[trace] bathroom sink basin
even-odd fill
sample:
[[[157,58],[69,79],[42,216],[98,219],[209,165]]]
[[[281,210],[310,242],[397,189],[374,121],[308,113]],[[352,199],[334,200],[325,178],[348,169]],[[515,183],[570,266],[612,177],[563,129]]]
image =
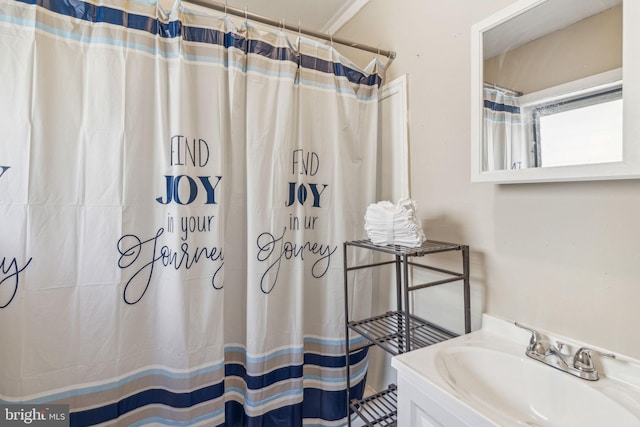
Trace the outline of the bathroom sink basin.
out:
[[[502,425],[549,426],[568,426],[572,425],[587,426],[631,426],[640,424],[640,419],[634,414],[633,410],[614,400],[626,391],[631,402],[638,396],[622,384],[613,384],[611,379],[603,378],[596,384],[567,374],[530,359],[521,351],[522,355],[513,354],[502,348],[487,348],[468,344],[446,348],[437,352],[434,359],[438,374],[459,397]]]
[[[525,351],[530,335],[518,330],[508,322],[484,315],[482,329],[467,335],[394,357],[392,364],[398,371],[398,418],[400,427],[418,425],[475,426],[640,426],[640,362],[620,355],[614,360],[597,360],[601,375],[599,381],[587,381],[527,357]],[[574,342],[570,346],[576,348],[583,344]],[[565,342],[571,342],[563,337],[554,337]]]

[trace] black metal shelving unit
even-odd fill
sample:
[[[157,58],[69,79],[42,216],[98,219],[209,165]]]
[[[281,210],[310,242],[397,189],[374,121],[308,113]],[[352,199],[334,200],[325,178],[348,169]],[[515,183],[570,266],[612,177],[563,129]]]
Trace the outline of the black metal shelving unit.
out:
[[[390,384],[387,389],[370,396],[364,398],[360,400],[354,400],[350,405],[352,409],[367,426],[395,426],[397,418],[397,393],[395,384]]]
[[[345,360],[346,364],[348,425],[351,426],[351,412],[355,413],[368,426],[395,426],[397,421],[397,390],[394,384],[389,385],[387,389],[362,399],[351,399],[351,389],[349,356],[353,353],[369,346],[377,345],[393,356],[450,339],[458,335],[435,324],[410,313],[409,304],[409,292],[447,283],[461,281],[463,285],[463,296],[465,333],[471,332],[470,317],[469,263],[469,247],[465,245],[428,240],[419,247],[411,248],[395,245],[382,246],[373,244],[370,240],[345,241],[343,248],[344,269],[345,324],[346,340]],[[366,319],[349,320],[349,271],[395,264],[397,310],[374,316]],[[414,258],[436,253],[458,251],[462,254],[462,273],[415,262]],[[394,255],[394,260],[361,265],[348,266],[348,249],[365,249]],[[441,274],[444,278],[426,283],[414,284],[409,281],[409,266],[427,269]],[[366,338],[366,343],[355,348],[350,348],[349,343],[350,330]]]

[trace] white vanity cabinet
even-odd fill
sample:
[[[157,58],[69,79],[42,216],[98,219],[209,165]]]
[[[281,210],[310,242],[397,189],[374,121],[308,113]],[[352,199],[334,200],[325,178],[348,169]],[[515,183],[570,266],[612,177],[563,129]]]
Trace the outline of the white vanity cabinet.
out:
[[[412,367],[421,364],[421,350],[394,357],[391,365],[397,370],[398,388],[398,408],[397,427],[495,427],[496,425],[488,420],[454,397],[449,397]]]

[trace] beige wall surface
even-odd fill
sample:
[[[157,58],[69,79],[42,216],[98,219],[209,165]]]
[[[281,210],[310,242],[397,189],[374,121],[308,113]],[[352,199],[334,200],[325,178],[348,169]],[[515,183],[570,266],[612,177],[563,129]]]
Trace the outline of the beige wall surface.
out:
[[[410,123],[411,195],[415,200],[428,238],[470,244],[474,329],[478,327],[480,313],[485,312],[560,334],[640,359],[640,340],[636,328],[640,321],[640,180],[504,185],[470,183],[470,26],[513,2],[509,0],[406,0],[400,3],[387,0],[372,0],[339,32],[339,36],[397,51],[398,56],[388,70],[388,80],[407,73],[409,80],[409,119]],[[372,57],[358,53],[362,63],[367,63]],[[451,257],[449,266],[455,268],[455,260]],[[455,300],[450,298],[442,306]]]
[[[486,60],[484,66],[484,81],[489,82],[527,94],[582,78],[622,67],[622,6],[620,5],[583,20],[568,27],[539,38],[503,54]]]

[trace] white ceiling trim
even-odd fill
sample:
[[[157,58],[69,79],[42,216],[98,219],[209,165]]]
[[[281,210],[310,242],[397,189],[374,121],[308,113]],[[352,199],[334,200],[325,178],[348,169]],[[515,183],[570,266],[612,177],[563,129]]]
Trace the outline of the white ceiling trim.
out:
[[[351,1],[346,1],[344,5],[332,16],[321,30],[321,32],[332,35],[334,34],[351,19],[370,1],[368,0],[349,0]]]

